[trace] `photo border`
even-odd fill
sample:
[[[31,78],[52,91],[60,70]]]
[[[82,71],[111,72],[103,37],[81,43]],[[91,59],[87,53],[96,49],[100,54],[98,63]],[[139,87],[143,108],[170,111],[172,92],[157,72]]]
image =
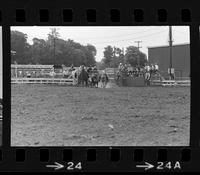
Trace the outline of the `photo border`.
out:
[[[182,166],[182,170],[172,170],[164,169],[160,170],[154,169],[147,171],[200,171],[200,167],[198,162],[200,162],[200,135],[199,118],[200,114],[198,108],[198,103],[200,96],[198,89],[200,89],[200,79],[198,76],[200,64],[200,57],[199,50],[200,46],[199,35],[200,15],[197,3],[190,4],[180,0],[170,2],[154,0],[147,2],[145,0],[137,1],[119,1],[109,0],[93,1],[89,0],[85,1],[70,0],[67,2],[63,0],[57,1],[37,0],[33,1],[29,0],[16,1],[7,0],[1,7],[1,18],[0,25],[2,26],[3,40],[3,132],[2,147],[0,147],[2,154],[2,162],[0,159],[0,171],[39,171],[43,172],[48,171],[56,171],[45,167],[47,163],[59,162],[64,163],[62,157],[63,149],[68,149],[72,150],[74,163],[83,162],[83,169],[74,171],[92,172],[97,171],[105,172],[110,171],[130,171],[146,171],[143,169],[137,169],[133,154],[136,155],[135,150],[143,150],[142,158],[142,163],[147,162],[157,164],[158,150],[163,149],[167,150],[167,161],[180,161]],[[178,147],[141,147],[82,147],[11,147],[11,89],[11,78],[10,67],[11,63],[10,44],[10,26],[33,26],[31,25],[44,26],[105,26],[142,26],[153,25],[157,26],[164,25],[190,25],[190,44],[191,66],[191,113],[190,136],[190,146]],[[62,9],[72,9],[73,13],[73,22],[63,22]],[[110,9],[120,9],[120,22],[110,22]],[[167,22],[157,22],[157,9],[167,9]],[[96,22],[87,22],[86,13],[86,9],[96,9]],[[16,22],[16,9],[24,9],[26,22]],[[49,22],[40,22],[40,9],[49,9]],[[138,9],[143,10],[143,20],[138,22],[134,21],[133,10]],[[89,150],[96,149],[96,160],[92,163],[87,160]],[[109,161],[112,154],[112,150],[120,150],[119,161]],[[43,149],[49,150],[49,162],[41,162],[41,157],[47,154],[40,154]],[[24,161],[17,161],[17,150],[23,150],[20,153],[24,152]],[[58,171],[68,171],[65,168]],[[182,9],[188,9],[184,13]]]

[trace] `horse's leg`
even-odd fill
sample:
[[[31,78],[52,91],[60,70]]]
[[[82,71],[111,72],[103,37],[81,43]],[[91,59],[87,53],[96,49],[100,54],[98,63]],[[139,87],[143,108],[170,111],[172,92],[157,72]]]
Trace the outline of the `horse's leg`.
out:
[[[87,79],[85,80],[86,86],[88,86],[88,83]]]
[[[105,82],[103,82],[103,88],[105,88]]]

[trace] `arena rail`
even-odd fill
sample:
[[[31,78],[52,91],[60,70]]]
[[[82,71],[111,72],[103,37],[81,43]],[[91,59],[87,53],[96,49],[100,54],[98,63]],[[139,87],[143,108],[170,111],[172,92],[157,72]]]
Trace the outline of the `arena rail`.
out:
[[[160,86],[190,86],[191,85],[191,81],[189,80],[164,80],[162,81],[158,80],[155,80],[151,81],[152,86],[153,85]]]
[[[72,85],[74,81],[72,80],[74,79],[58,78],[11,78],[11,83],[14,84],[63,84]]]

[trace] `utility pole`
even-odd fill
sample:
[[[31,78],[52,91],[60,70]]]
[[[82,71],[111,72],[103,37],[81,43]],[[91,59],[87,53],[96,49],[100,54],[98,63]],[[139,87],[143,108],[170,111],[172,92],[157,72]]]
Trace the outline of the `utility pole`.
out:
[[[138,44],[137,49],[138,47],[138,50],[143,47],[140,47],[140,43],[143,41],[136,41],[134,42]]]
[[[116,49],[114,45],[113,53],[114,55],[112,63],[114,67],[115,66],[116,58]]]
[[[54,37],[54,41],[53,39],[54,43],[54,47],[53,45],[54,49],[54,65],[56,60],[55,57],[55,35]]]
[[[51,28],[51,31],[49,35],[52,37],[50,38],[53,43],[53,61],[55,65],[56,59],[56,40],[59,36],[58,29],[56,28]]]
[[[143,47],[140,47],[140,43],[143,41],[136,41],[134,42],[138,44],[137,49],[138,47],[138,52],[139,50],[139,49]],[[138,57],[137,55],[137,64],[139,68],[140,66],[139,55]]]
[[[123,57],[124,55],[124,46],[122,49]]]
[[[114,58],[115,56],[115,47],[114,45],[113,54],[114,52]]]
[[[170,65],[169,63],[170,73],[169,71],[170,75],[170,79],[172,79],[172,69],[171,71],[172,67],[172,41],[173,43],[172,38],[172,26],[169,26],[169,43],[170,57]]]

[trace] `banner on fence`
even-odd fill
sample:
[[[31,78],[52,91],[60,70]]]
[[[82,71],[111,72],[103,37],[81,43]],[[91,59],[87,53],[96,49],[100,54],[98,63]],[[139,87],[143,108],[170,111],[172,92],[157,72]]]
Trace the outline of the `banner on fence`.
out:
[[[105,70],[107,74],[115,74],[115,69],[113,68],[106,68]]]

